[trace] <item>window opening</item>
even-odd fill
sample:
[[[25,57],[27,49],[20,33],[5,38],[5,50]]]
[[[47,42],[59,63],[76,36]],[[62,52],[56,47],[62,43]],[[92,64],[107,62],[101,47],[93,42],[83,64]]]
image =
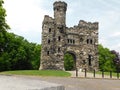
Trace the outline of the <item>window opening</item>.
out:
[[[47,51],[47,55],[49,55],[49,51]]]
[[[90,44],[92,44],[92,39],[90,39]]]
[[[59,53],[61,51],[59,46],[58,51]]]
[[[87,39],[87,44],[89,44],[89,39]]]
[[[75,40],[73,40],[73,44],[75,44]]]
[[[93,65],[91,64],[92,56],[90,55],[88,55],[88,62],[89,66]]]
[[[72,39],[70,39],[70,43],[72,43]]]
[[[60,35],[59,37],[58,35],[58,41],[62,40],[61,39]]]
[[[51,32],[51,28],[49,28],[49,34]]]
[[[48,40],[48,44],[50,44],[50,40]]]
[[[68,42],[69,44],[69,40],[68,38]]]

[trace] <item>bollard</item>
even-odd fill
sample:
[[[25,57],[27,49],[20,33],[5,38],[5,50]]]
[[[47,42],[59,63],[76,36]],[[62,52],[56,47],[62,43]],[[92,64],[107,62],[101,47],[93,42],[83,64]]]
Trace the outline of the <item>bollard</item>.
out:
[[[119,72],[117,72],[117,79],[119,79]]]
[[[78,77],[78,71],[76,67],[76,77]]]
[[[102,78],[104,78],[104,71],[102,69]]]
[[[112,71],[110,71],[110,78],[112,78]]]
[[[95,77],[95,69],[94,71],[94,79]]]
[[[85,68],[85,79],[87,76],[87,70]]]

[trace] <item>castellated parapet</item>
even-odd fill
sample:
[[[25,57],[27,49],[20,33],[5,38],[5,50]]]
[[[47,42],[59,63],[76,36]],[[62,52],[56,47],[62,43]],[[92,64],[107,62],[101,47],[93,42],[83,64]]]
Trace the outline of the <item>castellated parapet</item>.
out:
[[[51,17],[47,15],[46,14],[43,21],[42,30],[42,41],[41,58],[41,62],[40,69],[49,69],[60,70],[64,70],[64,55],[67,53],[73,54],[75,62],[75,67],[78,69],[82,69],[86,68],[87,70],[91,70],[95,69],[98,70],[98,25],[99,27],[98,22],[90,23],[92,22],[87,22],[83,20],[80,20],[78,24],[73,27],[67,27],[66,24],[66,18],[67,4],[64,2],[58,1],[53,4],[54,16],[54,18]]]

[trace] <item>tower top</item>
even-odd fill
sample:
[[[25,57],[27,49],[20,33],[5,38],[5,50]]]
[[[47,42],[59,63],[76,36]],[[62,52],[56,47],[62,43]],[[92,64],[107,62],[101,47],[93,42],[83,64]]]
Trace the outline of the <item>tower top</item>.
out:
[[[60,8],[60,7],[64,8],[65,12],[67,9],[67,3],[63,1],[57,1],[53,3],[54,9],[55,11],[55,8]]]

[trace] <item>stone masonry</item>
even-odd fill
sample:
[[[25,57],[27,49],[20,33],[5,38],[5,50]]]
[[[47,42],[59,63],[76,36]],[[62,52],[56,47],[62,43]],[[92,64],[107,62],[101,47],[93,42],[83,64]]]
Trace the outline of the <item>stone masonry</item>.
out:
[[[70,28],[66,26],[66,18],[67,4],[64,2],[60,1],[56,1],[53,5],[54,14],[54,18],[50,17],[47,15],[44,16],[44,18],[42,26],[42,42],[41,57],[40,70],[44,69],[63,70],[64,70],[64,55],[67,53],[73,54],[75,62],[75,67],[78,69],[82,69],[86,68],[88,70],[92,70],[94,69],[98,70],[98,22],[93,22],[95,23],[88,22],[81,20],[79,22],[77,26],[71,27]]]

